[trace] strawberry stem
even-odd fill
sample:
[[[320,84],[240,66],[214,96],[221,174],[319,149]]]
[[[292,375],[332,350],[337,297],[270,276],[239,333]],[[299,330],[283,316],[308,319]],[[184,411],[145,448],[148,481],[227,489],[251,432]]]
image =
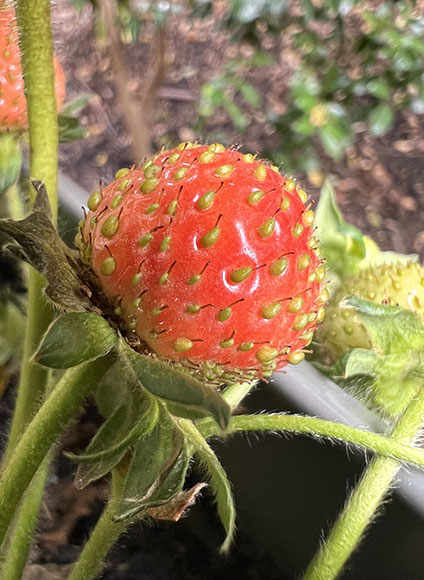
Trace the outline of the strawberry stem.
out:
[[[20,36],[22,65],[25,83],[29,125],[30,155],[30,176],[45,182],[51,205],[53,220],[57,222],[57,171],[58,147],[58,126],[54,82],[53,51],[52,36],[50,24],[50,0],[18,0],[16,7]],[[10,457],[25,426],[33,416],[44,394],[48,374],[48,370],[28,362],[52,318],[52,311],[42,296],[44,280],[32,269],[29,273],[28,288],[28,303],[26,331],[20,381],[16,405],[5,457]],[[34,202],[35,194],[31,187],[31,202]]]
[[[313,417],[296,415],[276,414],[269,415],[261,414],[259,415],[241,415],[232,417],[227,430],[228,434],[251,431],[280,431],[322,437],[343,443],[350,443],[365,450],[374,452],[392,461],[406,462],[424,468],[424,450],[410,446],[412,439],[403,441],[359,429],[342,424]],[[212,420],[204,419],[197,422],[198,428],[204,437],[219,436],[220,432]]]
[[[16,578],[21,578],[26,564],[28,552],[36,525],[38,521],[39,507],[43,497],[46,480],[48,475],[51,458],[51,452],[45,458],[31,481],[31,487],[28,489],[27,494],[19,506],[18,511],[14,520],[12,532],[7,537],[7,546],[5,546],[6,557],[1,569],[2,580],[16,580]]]
[[[117,540],[126,530],[132,522],[131,518],[126,519],[118,522],[113,520],[114,515],[116,515],[117,507],[121,499],[121,492],[124,481],[117,468],[112,471],[112,483],[108,502],[89,539],[84,548],[69,577],[69,580],[90,580],[98,575],[104,566],[105,559],[110,549]]]
[[[109,354],[104,357],[79,365],[68,370],[62,377],[38,411],[18,442],[13,455],[3,469],[0,479],[0,545],[4,540],[9,526],[14,516],[18,505],[26,490],[50,449],[65,430],[78,412],[85,399],[96,387],[103,376],[115,361],[115,355]],[[26,506],[30,511],[33,502],[27,502]]]
[[[348,499],[342,512],[333,527],[327,539],[315,555],[302,580],[332,580],[336,578],[351,555],[356,548],[369,524],[375,519],[375,515],[393,484],[393,481],[401,466],[398,460],[388,457],[376,457],[370,464]],[[394,443],[412,445],[419,435],[423,424],[424,406],[424,389],[423,387],[394,425],[388,443],[394,448]]]
[[[17,0],[16,11],[20,36],[22,68],[24,76],[29,125],[30,159],[30,176],[45,183],[49,197],[54,224],[57,219],[58,124],[54,83],[53,47],[50,20],[50,0]],[[47,304],[42,294],[45,280],[31,268],[28,277],[28,293],[27,320],[20,377],[16,405],[4,458],[4,464],[11,458],[22,432],[34,415],[43,398],[49,373],[46,369],[29,361],[33,353],[52,318],[52,310]],[[15,527],[11,543],[16,546],[14,558],[6,563],[14,577],[20,577],[32,537],[41,498],[41,490],[47,476],[47,468],[38,471],[37,482],[27,494],[21,508],[21,514],[28,516],[27,525]],[[31,187],[30,194],[31,204],[35,198],[34,191]]]

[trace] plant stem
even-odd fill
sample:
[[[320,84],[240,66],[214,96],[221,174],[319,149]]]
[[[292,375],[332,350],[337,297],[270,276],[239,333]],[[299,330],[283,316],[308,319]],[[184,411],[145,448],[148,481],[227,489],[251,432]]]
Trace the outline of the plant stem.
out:
[[[50,19],[50,0],[17,0],[16,8],[20,37],[22,68],[24,76],[29,124],[30,160],[30,176],[44,182],[48,193],[54,223],[56,223],[58,207],[57,195],[58,135],[58,127],[54,81],[53,46]],[[45,300],[42,294],[44,279],[35,270],[30,270],[28,281],[27,327],[24,342],[22,365],[16,405],[4,461],[9,459],[23,430],[34,415],[44,395],[48,374],[48,370],[29,361],[52,318],[52,310]],[[31,204],[34,200],[34,190],[30,188]]]
[[[23,219],[24,215],[24,204],[21,198],[19,188],[16,182],[11,185],[5,194],[7,202],[8,214],[12,219],[17,220]]]
[[[1,569],[1,576],[2,580],[14,580],[21,578],[26,564],[28,554],[38,519],[39,507],[42,499],[51,459],[51,452],[46,457],[35,474],[19,506],[17,514],[13,522],[13,529],[10,535],[7,539],[6,556],[5,561]]]
[[[342,512],[333,527],[325,543],[316,554],[305,573],[302,580],[332,580],[336,578],[360,541],[366,528],[374,519],[376,511],[384,499],[392,484],[393,480],[400,468],[399,462],[393,459],[385,457],[378,457],[373,459],[347,501]],[[409,405],[403,414],[397,421],[390,436],[394,441],[406,444],[413,444],[418,436],[422,427],[424,412],[424,388],[422,388],[416,397]]]
[[[239,383],[240,382],[231,384],[223,391],[222,396],[226,401],[233,409],[237,407],[257,383],[255,379],[254,381]]]
[[[232,417],[226,433],[233,433],[251,431],[279,431],[323,437],[343,443],[350,443],[369,451],[403,462],[407,462],[418,467],[424,468],[424,450],[406,444],[388,437],[334,422],[307,416],[278,414],[268,415],[244,415]],[[220,432],[215,423],[209,419],[197,422],[197,427],[204,437],[219,436]]]
[[[30,177],[44,181],[48,193],[54,222],[57,222],[58,205],[57,200],[58,135],[57,109],[54,83],[53,44],[50,17],[50,0],[16,0],[16,11],[20,35],[21,60],[24,77],[29,124],[30,162]],[[35,192],[31,190],[31,202],[35,200]]]
[[[126,520],[118,522],[113,521],[113,517],[116,513],[124,480],[117,469],[112,470],[112,482],[111,491],[108,503],[94,529],[79,558],[71,572],[68,580],[90,580],[99,574],[104,566],[104,561],[110,549],[121,534],[125,532],[132,520]]]
[[[6,465],[0,477],[0,545],[4,540],[7,530],[14,516],[17,506],[36,472],[51,447],[65,430],[77,413],[86,397],[94,390],[104,374],[108,370],[115,360],[114,354],[110,354],[104,357],[83,364],[68,370],[63,376],[30,423],[17,444],[14,454]]]
[[[20,37],[22,69],[24,77],[29,125],[30,159],[30,177],[43,181],[48,193],[52,214],[53,223],[57,223],[58,204],[57,195],[58,149],[58,126],[54,80],[53,45],[50,18],[50,0],[16,0],[16,10]],[[52,308],[46,302],[43,295],[44,279],[31,268],[28,274],[27,322],[24,341],[20,377],[15,408],[4,458],[4,464],[11,461],[19,440],[26,426],[34,416],[44,396],[49,373],[48,369],[32,363],[30,359],[53,316]],[[44,464],[38,471],[21,504],[7,556],[3,578],[19,578],[25,563],[35,526],[47,474],[49,460],[45,459]],[[15,219],[22,219],[22,209],[19,205],[18,191],[14,191],[11,206]],[[15,508],[8,505],[5,511],[13,514]],[[31,205],[34,200],[34,191],[30,187]]]

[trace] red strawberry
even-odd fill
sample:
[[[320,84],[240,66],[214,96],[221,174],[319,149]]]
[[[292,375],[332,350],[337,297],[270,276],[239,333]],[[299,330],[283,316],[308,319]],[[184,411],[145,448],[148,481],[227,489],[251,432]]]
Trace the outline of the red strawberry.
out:
[[[18,39],[18,34],[13,6],[11,3],[0,0],[0,131],[14,129],[25,129],[28,125],[27,110],[22,72]],[[56,57],[54,61],[55,71],[55,86],[58,109],[60,107],[65,97],[65,78],[64,73]]]
[[[99,277],[102,290],[122,314],[128,328],[158,354],[171,359],[182,359],[188,367],[236,369],[269,375],[273,369],[302,360],[316,325],[322,318],[327,291],[321,289],[324,271],[312,233],[313,212],[305,206],[306,193],[296,189],[294,182],[281,176],[276,168],[254,158],[218,144],[207,146],[184,143],[175,149],[159,153],[141,167],[117,171],[115,181],[102,191],[93,193],[88,200],[89,212],[80,230],[79,243],[81,254]]]

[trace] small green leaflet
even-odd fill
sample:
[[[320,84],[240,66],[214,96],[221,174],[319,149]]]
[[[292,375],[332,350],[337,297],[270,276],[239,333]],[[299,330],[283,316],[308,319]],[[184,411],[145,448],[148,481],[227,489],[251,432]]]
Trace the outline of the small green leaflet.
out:
[[[76,366],[84,362],[96,359],[109,353],[117,343],[118,338],[115,332],[106,320],[97,314],[88,312],[70,312],[59,317],[51,324],[34,356],[34,360],[40,364],[49,368],[64,369]]]

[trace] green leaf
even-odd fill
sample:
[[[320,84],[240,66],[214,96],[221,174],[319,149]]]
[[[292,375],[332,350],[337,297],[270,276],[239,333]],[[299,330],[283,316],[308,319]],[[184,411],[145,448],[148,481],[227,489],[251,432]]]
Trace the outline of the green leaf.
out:
[[[61,143],[70,142],[86,138],[87,134],[86,128],[81,126],[78,119],[73,117],[65,116],[62,112],[58,116],[58,120],[59,140]]]
[[[106,320],[97,314],[86,312],[73,312],[62,315],[51,324],[34,356],[34,360],[40,364],[49,368],[64,369],[76,366],[84,362],[96,359],[109,353],[117,343],[117,336],[115,332]]]
[[[174,424],[166,410],[162,408],[159,420],[152,432],[144,438],[139,440],[132,451],[132,456],[125,479],[122,494],[122,499],[117,509],[115,520],[120,521],[131,518],[150,505],[150,499],[162,486],[179,457],[182,448],[183,440],[182,436],[175,428]]]
[[[294,131],[300,133],[300,134],[308,137],[314,135],[316,132],[316,128],[311,124],[309,115],[303,113],[298,119],[293,122],[291,126]]]
[[[247,118],[243,112],[240,107],[239,107],[228,98],[226,98],[224,102],[224,106],[235,127],[239,131],[244,131],[248,124]]]
[[[355,309],[371,340],[372,346],[382,353],[387,354],[393,354],[395,353],[404,355],[412,350],[424,351],[424,326],[418,316],[412,312],[399,307],[377,304],[352,296],[344,299],[340,304],[341,307],[350,307]]]
[[[59,132],[59,142],[69,142],[85,138],[87,134],[86,129],[80,125],[79,119],[74,116],[82,110],[85,106],[95,95],[92,93],[83,93],[63,106],[58,116]]]
[[[261,104],[261,98],[259,93],[254,86],[250,83],[245,81],[240,85],[239,90],[244,99],[251,107],[255,108],[259,108]]]
[[[352,138],[351,132],[346,127],[339,123],[333,122],[329,122],[329,123],[320,128],[319,135],[326,152],[335,160],[340,160],[345,149],[351,144]]]
[[[394,121],[394,114],[392,108],[388,104],[384,103],[380,103],[376,108],[374,108],[369,117],[370,129],[373,135],[377,136],[381,136],[385,134],[392,126]]]
[[[118,407],[115,411],[104,423],[93,438],[85,452],[77,455],[67,454],[69,458],[80,463],[75,478],[75,485],[78,489],[82,489],[92,482],[102,477],[112,470],[122,459],[128,451],[129,447],[133,445],[136,441],[149,435],[156,425],[159,417],[159,407],[156,401],[151,397],[133,393],[127,402]]]
[[[269,66],[275,63],[275,60],[273,56],[267,52],[260,50],[259,50],[255,52],[251,58],[251,65],[254,67],[258,67],[260,68]]]
[[[173,466],[158,489],[148,498],[148,507],[154,507],[162,505],[168,502],[180,492],[184,485],[191,457],[186,445],[183,445],[181,452],[178,457]]]
[[[221,547],[221,552],[227,552],[231,545],[235,529],[235,507],[231,489],[231,485],[225,472],[214,452],[194,424],[186,420],[180,420],[179,426],[187,439],[194,448],[196,455],[205,469],[210,479],[210,483],[215,495],[220,518],[226,532],[226,537],[224,542]]]
[[[20,176],[22,161],[22,154],[19,142],[15,135],[11,133],[4,132],[0,134],[0,195],[9,189],[9,188]]]
[[[122,339],[120,345],[120,351],[122,358],[133,372],[143,387],[164,401],[170,403],[170,407],[178,415],[187,416],[182,412],[191,413],[196,412],[198,417],[212,416],[223,430],[227,427],[231,412],[230,407],[216,390],[212,387],[202,383],[190,375],[174,368],[169,364],[158,360],[150,356],[143,355],[130,348]]]
[[[384,77],[377,77],[372,79],[368,82],[367,87],[369,93],[377,97],[382,100],[388,100],[391,96],[391,89],[389,84]]]

